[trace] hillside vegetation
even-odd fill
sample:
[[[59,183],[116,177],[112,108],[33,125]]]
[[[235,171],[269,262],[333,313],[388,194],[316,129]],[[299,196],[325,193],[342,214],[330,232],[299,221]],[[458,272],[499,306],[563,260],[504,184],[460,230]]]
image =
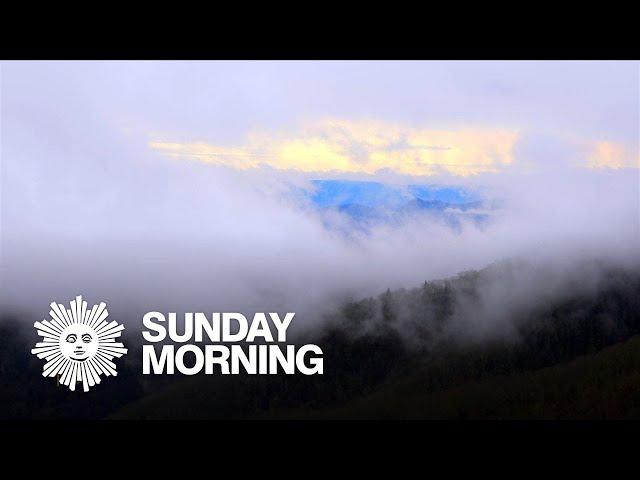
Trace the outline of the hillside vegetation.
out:
[[[290,376],[198,377],[184,379],[159,393],[124,408],[116,414],[117,418],[576,418],[624,418],[637,416],[640,406],[640,337],[635,337],[640,331],[640,277],[634,270],[606,267],[598,264],[586,265],[560,278],[552,278],[553,272],[507,261],[477,272],[467,272],[447,281],[428,282],[413,290],[388,291],[378,297],[351,302],[331,317],[329,328],[317,342],[325,351],[325,374],[321,377]],[[518,298],[527,288],[530,295]]]
[[[119,376],[82,395],[54,386],[41,377],[41,363],[29,353],[36,336],[19,317],[0,320],[0,418],[191,418],[430,418],[638,418],[640,409],[640,272],[635,268],[606,265],[593,261],[572,269],[535,267],[521,262],[502,262],[479,271],[465,272],[451,279],[429,282],[411,290],[389,290],[377,296],[349,302],[327,316],[325,329],[295,343],[315,343],[323,347],[325,368],[323,376],[287,375],[257,375],[141,376],[140,350],[135,338],[125,339],[131,352],[118,363]]]

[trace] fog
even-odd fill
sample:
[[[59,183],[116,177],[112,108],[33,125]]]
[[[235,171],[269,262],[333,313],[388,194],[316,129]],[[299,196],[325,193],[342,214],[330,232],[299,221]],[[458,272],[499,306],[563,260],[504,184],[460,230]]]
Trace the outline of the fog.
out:
[[[487,289],[486,295],[511,303],[582,282],[587,290],[595,279],[567,274],[587,259],[636,266],[640,260],[640,179],[635,161],[638,150],[638,65],[633,63],[489,64],[381,64],[183,63],[3,63],[2,67],[2,198],[1,237],[2,309],[42,317],[51,301],[65,302],[80,294],[90,303],[106,301],[113,316],[127,325],[137,325],[145,311],[260,311],[297,312],[294,328],[312,327],[345,300],[379,293],[389,288],[409,287],[509,258],[523,259],[557,273],[556,279],[520,278],[513,290]],[[384,169],[373,175],[351,172],[303,172],[264,166],[246,169],[161,155],[148,146],[158,135],[181,141],[206,140],[234,144],[255,124],[285,130],[300,118],[328,114],[345,117],[366,115],[406,124],[509,124],[522,133],[513,151],[514,161],[496,171],[463,177],[445,172],[428,176],[407,175]],[[366,232],[327,229],[324,217],[298,191],[312,188],[311,179],[346,178],[401,184],[442,184],[481,189],[497,206],[482,229],[470,222],[455,230],[430,217],[418,215],[399,225],[379,225]],[[631,152],[631,165],[588,169],[585,152],[572,140],[576,137],[617,142]],[[368,81],[364,74],[372,69],[382,75]],[[419,73],[411,82],[404,74]],[[358,97],[357,85],[366,86]]]

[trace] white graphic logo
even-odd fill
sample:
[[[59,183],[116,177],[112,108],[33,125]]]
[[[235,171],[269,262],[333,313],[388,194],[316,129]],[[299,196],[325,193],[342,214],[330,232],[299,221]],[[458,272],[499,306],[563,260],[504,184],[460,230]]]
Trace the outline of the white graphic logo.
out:
[[[51,303],[50,319],[34,323],[37,333],[44,338],[30,351],[39,358],[46,360],[43,370],[43,377],[58,377],[61,384],[68,386],[70,390],[75,391],[76,382],[81,383],[85,392],[100,382],[100,374],[117,376],[116,366],[112,361],[114,357],[120,357],[128,352],[123,344],[115,341],[121,334],[124,327],[115,321],[107,322],[108,312],[104,301],[87,312],[87,304],[80,295],[70,303],[70,310],[62,304]]]

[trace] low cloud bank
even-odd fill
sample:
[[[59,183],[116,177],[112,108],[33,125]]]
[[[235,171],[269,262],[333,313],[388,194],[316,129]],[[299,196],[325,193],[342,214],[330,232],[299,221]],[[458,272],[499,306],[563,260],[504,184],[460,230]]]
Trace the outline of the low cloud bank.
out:
[[[108,301],[111,310],[126,323],[137,325],[141,314],[150,309],[164,311],[297,311],[296,329],[318,324],[322,317],[347,300],[377,294],[389,288],[412,287],[507,258],[519,258],[563,272],[590,258],[618,264],[638,264],[640,239],[637,171],[629,170],[598,172],[582,169],[528,173],[515,171],[466,181],[470,185],[481,183],[502,205],[483,226],[463,221],[457,230],[429,216],[419,215],[398,225],[379,224],[366,232],[327,229],[324,216],[301,196],[291,194],[292,188],[313,189],[312,177],[263,169],[243,172],[208,165],[152,159],[142,167],[121,174],[96,177],[83,175],[31,191],[10,175],[3,192],[4,210],[2,240],[3,307],[43,316],[52,300],[63,301],[80,293],[88,299]],[[515,301],[513,291],[505,290],[500,296],[506,304]],[[519,285],[519,289],[526,297],[527,285]],[[591,282],[590,278],[573,278],[579,282]],[[565,288],[550,281],[550,288]]]
[[[588,169],[590,150],[575,149],[563,133],[574,127],[579,138],[606,139],[637,148],[637,112],[630,106],[637,97],[637,71],[633,65],[571,64],[477,64],[243,63],[24,63],[3,64],[1,199],[1,304],[4,311],[26,312],[40,320],[53,300],[64,302],[81,293],[88,301],[106,301],[113,315],[126,324],[137,326],[144,311],[296,311],[295,328],[311,327],[344,301],[481,268],[500,259],[517,257],[563,270],[590,257],[621,264],[637,263],[640,253],[640,182],[637,168],[620,168],[615,149],[600,148],[607,159]],[[326,218],[299,191],[311,192],[317,179],[367,180],[396,185],[440,184],[475,189],[498,204],[487,223],[462,222],[457,230],[424,214],[397,224],[378,224],[364,231],[348,230],[348,220],[334,212],[334,224],[344,222],[344,229],[326,228]],[[152,140],[165,137],[187,145],[202,139],[230,148],[242,144],[254,128],[291,132],[301,114],[314,118],[371,118],[413,127],[383,145],[393,162],[374,164],[376,139],[387,131],[387,123],[376,122],[373,137],[360,133],[358,121],[346,120],[330,129],[343,145],[353,146],[348,169],[317,168],[314,155],[287,150],[289,157],[249,168],[193,160],[178,148],[171,157],[149,147]],[[458,150],[428,149],[403,171],[406,140],[444,127],[477,133],[464,139],[479,139],[483,149],[467,148],[468,158],[456,157]],[[475,154],[488,163],[496,155],[501,168],[464,171],[468,176],[455,175],[456,169],[430,169],[433,158],[443,155],[466,165]],[[483,139],[484,131],[504,125],[520,133],[504,142]],[[431,147],[451,147],[456,135],[443,137],[443,145],[422,142]],[[357,153],[364,138],[367,163],[361,167]],[[500,77],[507,85],[496,89],[493,80]],[[324,133],[313,130],[311,138],[324,138]],[[368,96],[363,97],[363,85],[370,85]],[[608,121],[615,111],[616,123]]]

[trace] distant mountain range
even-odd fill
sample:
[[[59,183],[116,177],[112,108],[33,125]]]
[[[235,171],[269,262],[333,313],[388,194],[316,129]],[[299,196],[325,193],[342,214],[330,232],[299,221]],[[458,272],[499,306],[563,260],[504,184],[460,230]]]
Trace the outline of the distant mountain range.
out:
[[[381,223],[400,224],[420,214],[430,214],[435,218],[443,220],[452,227],[458,227],[463,218],[469,219],[478,224],[483,224],[488,218],[489,209],[479,193],[462,187],[435,185],[390,185],[377,182],[337,180],[313,180],[314,189],[309,195],[312,204],[321,211],[338,212],[347,216],[357,227],[366,228]]]

